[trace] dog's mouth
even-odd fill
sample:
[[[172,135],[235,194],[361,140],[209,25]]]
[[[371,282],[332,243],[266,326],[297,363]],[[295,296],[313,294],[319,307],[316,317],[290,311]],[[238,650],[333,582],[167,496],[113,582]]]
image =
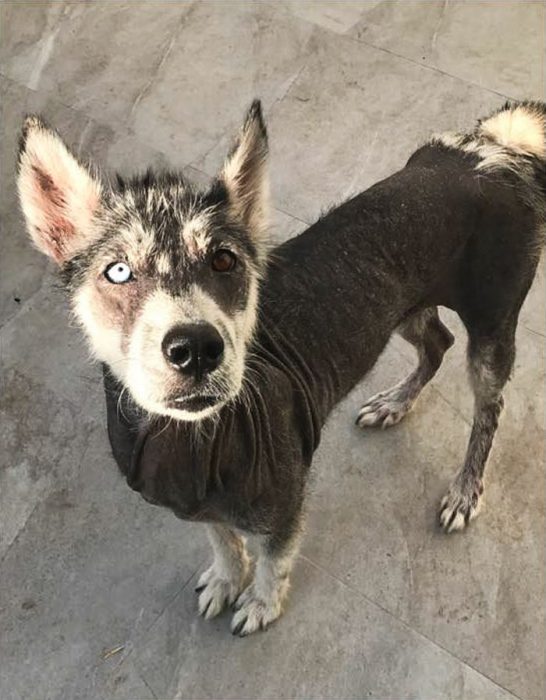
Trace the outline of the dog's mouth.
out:
[[[168,408],[182,410],[190,412],[198,412],[213,407],[223,400],[221,396],[210,394],[192,394],[192,395],[176,397],[167,402]]]

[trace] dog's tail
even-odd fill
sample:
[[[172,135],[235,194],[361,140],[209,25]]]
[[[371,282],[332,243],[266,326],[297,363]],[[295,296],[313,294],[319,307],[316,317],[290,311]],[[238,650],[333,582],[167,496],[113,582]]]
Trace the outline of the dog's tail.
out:
[[[477,126],[476,135],[494,143],[513,157],[518,155],[529,158],[536,158],[546,162],[546,103],[535,101],[524,101],[522,102],[508,102],[496,112],[487,118],[479,121]]]
[[[521,102],[508,102],[494,114],[478,122],[475,134],[478,145],[476,152],[481,159],[476,168],[481,171],[491,171],[508,170],[518,176],[522,196],[537,214],[542,223],[546,222],[546,103],[537,101],[523,101]],[[537,242],[540,250],[546,243],[546,228],[543,224],[539,228]]]
[[[546,168],[546,103],[537,101],[522,101],[520,102],[508,102],[494,113],[478,122],[474,130],[468,133],[445,133],[435,137],[433,141],[448,147],[464,151],[478,158],[477,170],[509,169],[519,175],[526,165]]]

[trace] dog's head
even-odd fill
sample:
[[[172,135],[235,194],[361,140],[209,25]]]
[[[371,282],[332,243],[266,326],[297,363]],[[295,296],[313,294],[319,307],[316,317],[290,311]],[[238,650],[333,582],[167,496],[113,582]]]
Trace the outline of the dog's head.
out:
[[[104,184],[69,151],[58,135],[36,117],[26,118],[21,141],[18,183],[21,204],[30,234],[37,247],[58,263],[75,313],[89,339],[94,355],[109,366],[138,404],[149,412],[192,421],[210,415],[240,392],[247,349],[255,326],[259,277],[265,261],[268,186],[266,174],[267,137],[259,101],[250,108],[240,134],[219,175],[205,191],[195,190],[180,174],[147,175],[111,187]]]

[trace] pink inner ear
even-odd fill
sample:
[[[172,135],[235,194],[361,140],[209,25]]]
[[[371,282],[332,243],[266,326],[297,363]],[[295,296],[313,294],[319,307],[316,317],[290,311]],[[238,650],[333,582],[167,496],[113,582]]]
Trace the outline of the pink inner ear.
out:
[[[75,228],[66,215],[66,200],[61,190],[56,185],[48,174],[33,165],[32,169],[35,176],[33,196],[35,205],[43,212],[44,226],[39,228],[37,232],[47,243],[51,255],[57,262],[61,262],[65,256],[65,243],[75,235]]]

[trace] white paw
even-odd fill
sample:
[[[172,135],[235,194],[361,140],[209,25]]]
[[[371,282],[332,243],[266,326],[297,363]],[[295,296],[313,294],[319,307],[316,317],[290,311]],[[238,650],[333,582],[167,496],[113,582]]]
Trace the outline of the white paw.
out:
[[[272,596],[267,600],[262,599],[256,594],[254,586],[250,584],[242,593],[239,597],[235,605],[237,609],[232,619],[231,626],[231,630],[233,634],[243,637],[252,633],[258,630],[263,630],[281,615],[282,609],[282,599],[280,595],[276,595]]]
[[[463,488],[456,480],[448,492],[441,502],[439,516],[440,524],[446,533],[464,529],[479,513],[482,504],[483,484],[481,479]]]
[[[412,408],[414,403],[402,386],[398,385],[389,390],[377,394],[373,396],[361,407],[356,420],[356,424],[361,427],[371,427],[378,426],[382,428],[386,428],[399,423]]]
[[[218,615],[225,607],[233,604],[246,584],[248,573],[248,567],[236,573],[221,572],[217,569],[215,564],[214,564],[202,574],[195,589],[199,594],[198,603],[199,614],[206,619],[210,619]]]

